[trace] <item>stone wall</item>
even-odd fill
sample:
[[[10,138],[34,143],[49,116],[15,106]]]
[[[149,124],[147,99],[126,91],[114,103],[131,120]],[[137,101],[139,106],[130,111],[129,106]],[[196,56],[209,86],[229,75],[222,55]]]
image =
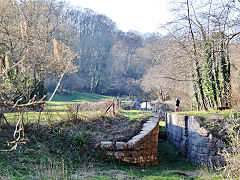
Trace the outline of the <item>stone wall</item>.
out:
[[[166,122],[167,133],[168,139],[171,143],[179,149],[186,153],[188,159],[194,164],[199,164],[206,165],[210,167],[216,167],[221,166],[225,164],[225,159],[217,154],[219,150],[224,147],[224,143],[219,139],[213,136],[213,134],[205,127],[203,127],[203,124],[199,117],[167,113],[165,118]]]
[[[159,117],[151,117],[143,126],[142,130],[139,134],[135,136],[127,142],[118,142],[114,143],[109,141],[101,142],[100,148],[104,151],[104,152],[108,158],[117,160],[142,166],[148,165],[150,166],[157,165],[158,163],[158,158],[157,154],[158,150],[158,145],[159,123]]]

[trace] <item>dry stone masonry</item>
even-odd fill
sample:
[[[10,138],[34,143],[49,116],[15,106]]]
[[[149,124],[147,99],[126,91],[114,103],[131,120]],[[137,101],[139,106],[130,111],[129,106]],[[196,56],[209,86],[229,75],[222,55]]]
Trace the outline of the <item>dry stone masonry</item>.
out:
[[[149,165],[149,166],[153,166],[158,164],[158,158],[157,154],[158,150],[158,145],[159,123],[159,117],[151,117],[143,126],[142,130],[139,134],[135,136],[127,142],[118,142],[114,143],[109,141],[101,142],[100,148],[104,151],[108,158],[112,158],[121,161],[125,162],[142,166]]]
[[[175,146],[179,149],[186,153],[188,159],[194,164],[199,164],[206,165],[210,167],[216,167],[221,166],[225,164],[224,158],[218,155],[217,151],[224,147],[223,142],[219,139],[213,136],[209,130],[205,126],[204,128],[202,122],[199,117],[167,113],[166,116],[166,123],[168,140]]]

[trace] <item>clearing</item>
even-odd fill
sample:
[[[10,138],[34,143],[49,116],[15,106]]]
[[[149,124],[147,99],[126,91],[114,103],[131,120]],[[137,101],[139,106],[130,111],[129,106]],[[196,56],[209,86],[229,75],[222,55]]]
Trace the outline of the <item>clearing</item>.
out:
[[[105,162],[102,154],[95,150],[94,145],[102,140],[111,140],[124,138],[128,138],[134,134],[134,130],[138,129],[147,117],[151,116],[151,113],[144,111],[124,111],[116,117],[110,115],[106,115],[100,111],[92,111],[80,110],[77,116],[71,108],[71,103],[77,103],[85,101],[83,107],[90,106],[85,104],[97,103],[101,98],[108,98],[105,96],[82,93],[78,93],[73,95],[57,95],[46,109],[46,111],[42,112],[40,124],[35,123],[40,112],[35,112],[25,113],[24,118],[26,119],[25,132],[25,144],[19,144],[16,151],[4,152],[0,151],[0,179],[50,179],[54,178],[59,179],[181,179],[208,179],[220,177],[204,168],[194,166],[188,162],[182,153],[178,151],[167,141],[159,142],[159,165],[154,167],[139,167],[127,164],[115,162]],[[6,142],[11,140],[14,129],[14,126],[8,126],[4,124],[0,133],[0,149],[9,149]],[[18,120],[18,113],[6,113],[7,120],[12,124]],[[164,131],[165,122],[160,122],[160,130]]]

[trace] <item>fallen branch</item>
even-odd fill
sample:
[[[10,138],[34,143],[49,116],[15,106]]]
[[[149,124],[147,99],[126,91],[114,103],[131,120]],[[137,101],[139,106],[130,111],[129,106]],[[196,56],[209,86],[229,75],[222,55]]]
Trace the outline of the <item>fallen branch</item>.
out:
[[[26,143],[23,139],[23,142],[22,139],[25,135],[24,125],[23,112],[23,108],[26,107],[30,106],[34,106],[42,104],[44,105],[47,102],[43,101],[46,97],[48,95],[46,95],[38,101],[33,101],[35,100],[35,96],[27,103],[26,104],[22,104],[18,105],[18,103],[21,99],[18,100],[15,104],[7,102],[0,102],[0,105],[2,105],[14,108],[18,108],[19,114],[19,119],[15,127],[15,130],[13,134],[14,141],[10,142],[8,142],[8,146],[10,146],[10,144],[14,144],[14,145],[11,149],[5,150],[0,150],[3,151],[12,151],[17,149],[18,144],[23,143],[25,144]],[[1,120],[4,119],[7,123],[7,121],[3,113],[0,113],[0,126],[1,124]]]
[[[37,101],[28,103],[26,104],[22,104],[18,105],[15,103],[16,104],[11,103],[4,101],[6,102],[0,102],[0,105],[9,106],[15,108],[15,107],[19,108],[31,106],[36,106],[37,105],[44,104],[47,102],[42,100],[44,99],[48,96],[46,94],[44,97]]]
[[[162,79],[160,78],[165,79],[169,79],[175,81],[184,81],[189,82],[193,82],[196,80],[186,79],[178,79],[171,77],[165,76],[161,76],[163,77],[154,77],[152,78]]]

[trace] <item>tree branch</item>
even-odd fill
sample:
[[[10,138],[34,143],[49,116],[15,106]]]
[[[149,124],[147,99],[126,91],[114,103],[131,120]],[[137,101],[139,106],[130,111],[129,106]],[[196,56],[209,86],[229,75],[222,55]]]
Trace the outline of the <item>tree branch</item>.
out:
[[[155,78],[159,78],[166,79],[170,79],[176,81],[183,81],[188,82],[186,81],[190,82],[194,82],[196,80],[184,79],[178,79],[171,77],[165,76],[161,76],[163,77],[152,77]]]

